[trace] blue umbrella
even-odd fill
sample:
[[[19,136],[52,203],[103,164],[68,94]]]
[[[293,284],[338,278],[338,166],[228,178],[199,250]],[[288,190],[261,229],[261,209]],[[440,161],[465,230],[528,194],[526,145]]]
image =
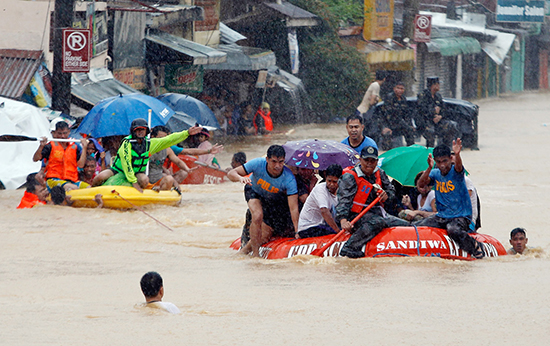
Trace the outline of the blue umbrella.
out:
[[[151,120],[151,127],[159,125],[166,125],[168,121],[174,113],[172,109],[153,97],[139,93],[134,93],[107,98],[96,104],[84,118],[76,132],[89,135],[95,138],[118,135],[129,135],[131,123],[135,118],[142,118],[148,120],[148,110],[152,109]]]
[[[221,128],[214,114],[206,104],[197,99],[187,95],[174,93],[166,93],[157,97],[158,99],[176,111],[184,113],[192,117],[201,125],[212,126],[210,127]]]

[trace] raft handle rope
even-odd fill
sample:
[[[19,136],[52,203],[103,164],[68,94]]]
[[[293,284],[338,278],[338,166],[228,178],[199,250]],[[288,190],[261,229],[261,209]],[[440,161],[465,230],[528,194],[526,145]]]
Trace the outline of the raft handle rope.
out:
[[[120,193],[115,190],[110,191],[115,194],[122,199],[131,205],[135,208],[142,212],[146,215],[151,218],[159,224],[171,231],[173,231],[173,229],[172,229],[154,217],[138,206],[128,200],[121,195],[120,194]]]
[[[416,225],[413,224],[412,226],[414,227],[417,237],[417,255],[420,256],[420,238],[418,230]]]

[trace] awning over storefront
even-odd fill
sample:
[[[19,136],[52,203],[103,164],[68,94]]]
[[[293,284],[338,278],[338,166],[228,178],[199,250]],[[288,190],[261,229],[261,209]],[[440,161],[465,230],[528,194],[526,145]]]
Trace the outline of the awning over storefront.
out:
[[[473,54],[481,52],[481,46],[479,42],[475,39],[471,37],[451,37],[449,38],[442,38],[432,39],[431,42],[426,43],[427,48],[428,52],[432,53],[436,52],[441,54],[443,56],[454,56],[462,54]]]
[[[247,71],[255,71],[265,69],[276,64],[276,59],[275,55],[272,51],[259,48],[239,46],[235,44],[229,45],[220,45],[216,48],[227,55],[227,59],[224,63],[206,65],[203,67],[207,70],[224,70]]]
[[[147,53],[147,59],[154,63],[160,63],[164,62],[175,63],[177,62],[185,64],[198,65],[219,64],[226,61],[226,53],[198,43],[181,38],[159,30],[149,29],[145,36]]]
[[[42,59],[42,51],[21,50],[11,49],[0,49],[0,95],[6,97],[18,100],[20,100],[29,84],[33,76],[40,66]]]
[[[246,40],[248,38],[247,37],[232,29],[223,23],[220,22],[220,28],[219,26],[220,34],[220,39],[221,43],[226,44],[230,44],[235,43],[242,40]]]
[[[285,1],[281,1],[280,3],[274,2],[264,2],[262,3],[269,11],[274,13],[278,17],[285,19],[287,27],[311,27],[316,26],[320,24],[320,20],[318,16],[290,3]]]
[[[71,80],[71,94],[76,100],[72,99],[83,108],[90,109],[102,100],[106,98],[123,94],[139,93],[140,92],[115,79],[111,73],[111,72],[104,68],[97,69],[93,69],[88,73],[73,73]]]
[[[482,42],[481,45],[483,51],[494,61],[499,65],[501,65],[515,39],[516,35],[513,34],[500,32],[492,30],[486,30],[489,31],[494,31],[496,37],[493,41],[489,42]]]
[[[385,42],[364,41],[361,36],[348,36],[341,39],[348,44],[354,47],[360,52],[366,54],[367,62],[375,69],[401,71],[412,70],[414,67],[414,62],[415,58],[413,49],[407,48],[394,41],[390,44]]]

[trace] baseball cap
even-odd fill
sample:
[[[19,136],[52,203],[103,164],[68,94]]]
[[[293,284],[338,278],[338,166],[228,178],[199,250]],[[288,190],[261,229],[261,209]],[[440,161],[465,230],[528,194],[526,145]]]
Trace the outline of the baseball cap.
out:
[[[366,146],[368,147],[364,147],[361,151],[361,158],[365,159],[370,158],[378,159],[378,149],[372,146]]]

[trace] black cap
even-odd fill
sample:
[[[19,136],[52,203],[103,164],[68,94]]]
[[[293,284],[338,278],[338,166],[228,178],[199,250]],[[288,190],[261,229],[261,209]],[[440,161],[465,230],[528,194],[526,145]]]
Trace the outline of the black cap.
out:
[[[439,77],[435,76],[431,76],[433,77],[427,77],[427,86],[428,88],[435,84],[439,84]]]
[[[364,147],[361,151],[361,158],[365,159],[370,158],[378,159],[378,149],[372,146],[366,146],[368,147]]]
[[[146,120],[142,118],[137,118],[132,121],[130,131],[132,133],[134,133],[135,130],[139,128],[143,128],[146,129],[146,133],[149,134],[150,132],[150,130],[148,124]]]

